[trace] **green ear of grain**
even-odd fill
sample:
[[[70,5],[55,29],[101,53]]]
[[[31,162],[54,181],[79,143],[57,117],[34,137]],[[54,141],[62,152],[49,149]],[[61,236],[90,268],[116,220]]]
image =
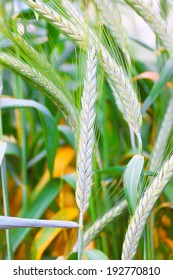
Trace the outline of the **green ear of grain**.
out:
[[[7,67],[24,78],[40,91],[46,95],[59,109],[61,109],[66,119],[71,125],[74,128],[78,122],[77,119],[77,113],[73,106],[67,98],[53,83],[37,70],[34,68],[23,62],[22,60],[18,59],[11,55],[8,55],[4,52],[0,52],[0,64],[5,65],[3,66]]]
[[[70,126],[66,125],[58,125],[58,130],[61,135],[62,135],[69,145],[70,145],[75,149],[76,146],[75,141],[74,132],[71,128]]]
[[[73,189],[76,190],[76,174],[69,173],[71,174],[66,174],[60,177],[63,179],[64,183],[65,182],[72,186]]]
[[[48,164],[50,174],[52,174],[54,165],[54,160],[55,158],[58,139],[58,133],[57,126],[55,120],[47,108],[35,101],[19,99],[9,98],[2,98],[2,100],[0,106],[1,109],[8,109],[13,108],[11,109],[20,108],[33,108],[37,110],[39,114],[40,119],[42,123],[45,141],[45,145],[46,149]]]
[[[5,154],[7,148],[7,144],[5,142],[1,141],[0,142],[0,167],[2,162],[2,161]]]
[[[140,155],[135,155],[130,161],[128,164],[124,174],[124,190],[126,198],[128,203],[128,207],[131,215],[133,215],[135,211],[137,204],[138,199],[140,195],[139,185],[140,183],[140,179],[144,164],[144,157]]]

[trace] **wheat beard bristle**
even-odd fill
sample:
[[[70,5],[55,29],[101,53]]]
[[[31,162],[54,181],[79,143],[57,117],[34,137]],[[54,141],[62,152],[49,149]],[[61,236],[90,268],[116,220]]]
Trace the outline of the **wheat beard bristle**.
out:
[[[164,46],[169,53],[172,59],[173,57],[173,40],[171,35],[170,37],[170,28],[168,27],[167,26],[165,22],[160,15],[156,6],[154,2],[157,0],[153,1],[153,5],[151,5],[143,0],[126,0],[126,2],[134,8],[137,13],[143,17],[143,18],[149,25],[152,29],[158,36],[161,40]]]

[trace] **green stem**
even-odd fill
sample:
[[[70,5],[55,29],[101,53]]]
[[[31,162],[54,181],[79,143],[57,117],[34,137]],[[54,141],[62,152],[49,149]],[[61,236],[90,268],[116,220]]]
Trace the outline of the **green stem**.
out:
[[[6,172],[6,163],[4,158],[1,165],[1,172],[2,190],[3,199],[4,209],[4,215],[6,216],[10,216],[9,204],[8,195],[7,183]],[[8,229],[6,229],[6,235],[7,247],[8,259],[11,260],[13,259],[12,240],[11,239],[10,230]]]
[[[149,229],[148,224],[147,224],[144,231],[144,244],[143,255],[143,259],[146,260],[151,260],[151,255],[150,240],[150,233]]]
[[[97,207],[96,203],[94,199],[94,195],[91,195],[90,197],[90,201],[89,206],[90,204],[89,208],[91,220],[92,225],[95,221],[96,219],[96,211]],[[99,250],[101,249],[100,242],[99,238],[97,238],[96,241],[96,245]],[[95,180],[94,181],[95,183]]]
[[[130,137],[131,143],[133,151],[135,152],[136,150],[135,137],[135,136],[134,132],[130,126],[129,125]]]
[[[8,193],[7,183],[6,170],[6,165],[5,158],[3,158],[1,165],[1,172],[2,190],[3,201],[4,209],[4,214],[5,216],[9,216],[10,214],[9,204]],[[14,259],[13,258],[12,242],[11,239],[10,230],[8,229],[6,229],[6,235],[7,247],[8,259],[10,260]],[[0,112],[0,140],[1,140],[3,135],[2,124],[1,113],[1,109]],[[1,91],[0,93],[1,95]],[[0,100],[1,102],[1,98]]]
[[[80,213],[79,219],[79,223],[78,238],[78,260],[81,260],[82,259],[83,243],[83,218],[84,214],[82,213]]]
[[[21,109],[20,114],[21,132],[21,152],[22,162],[21,166],[22,170],[21,169],[22,174],[22,178],[23,184],[22,188],[23,198],[22,204],[24,209],[27,209],[28,205],[28,189],[27,184],[28,186],[27,175],[27,167],[26,148],[26,141],[25,126],[26,120],[25,113],[24,109]],[[22,82],[20,78],[21,77],[15,76],[15,84],[16,86],[14,91],[14,95],[18,98],[23,98],[22,83]]]
[[[154,213],[152,210],[152,213],[151,213],[149,222],[150,234],[149,246],[150,250],[151,258],[153,260],[155,259],[154,244]]]
[[[103,113],[102,114],[102,123],[103,131],[102,135],[103,143],[103,150],[102,148],[103,154],[103,162],[104,168],[107,168],[109,165],[109,149],[107,133],[107,120],[106,116],[107,112],[107,96],[105,95],[103,95],[102,102]],[[106,209],[110,209],[109,206],[109,200],[108,193],[106,188],[103,188],[104,200],[105,207]],[[108,251],[108,240],[106,240],[106,243],[103,237],[101,235],[101,239],[102,247],[103,247],[105,251],[106,249],[105,253],[109,252]],[[105,179],[106,177],[107,176],[103,174],[103,178]]]
[[[139,134],[137,134],[138,146],[138,153],[141,154],[142,154],[142,142],[141,135]]]

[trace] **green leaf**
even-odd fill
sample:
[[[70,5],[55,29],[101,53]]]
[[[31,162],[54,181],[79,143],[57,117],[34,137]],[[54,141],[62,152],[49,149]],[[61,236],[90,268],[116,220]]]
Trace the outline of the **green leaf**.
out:
[[[102,169],[94,170],[94,173],[104,174],[104,173],[108,174],[112,174],[117,176],[121,176],[123,173],[126,167],[127,166],[113,166],[108,168]]]
[[[60,186],[61,186],[59,179],[52,179],[44,188],[36,198],[37,199],[33,199],[31,195],[30,204],[30,208],[25,211],[24,210],[20,213],[20,217],[28,218],[32,218],[39,219],[43,214],[50,204],[55,198],[58,194],[60,190]],[[20,229],[13,230],[13,251],[15,251],[26,236],[30,231],[32,229],[30,228],[23,229],[19,228]]]
[[[163,88],[166,84],[173,74],[173,62],[172,60],[168,60],[163,69],[161,72],[159,80],[157,81],[151,90],[150,94],[149,95],[145,101],[142,107],[142,114],[144,114],[158,96]]]
[[[136,208],[138,199],[140,195],[139,187],[140,179],[142,172],[144,164],[144,157],[140,155],[135,155],[130,161],[128,164],[124,174],[124,188],[125,194],[128,204],[129,210],[131,215],[133,215]]]
[[[130,38],[131,40],[144,48],[148,50],[153,52],[154,54],[155,49],[151,47],[145,43],[135,38],[131,37]]]
[[[26,9],[21,10],[19,13],[18,13],[14,15],[13,14],[13,18],[19,18],[31,20],[35,20],[36,19],[34,11],[30,8]]]
[[[68,260],[78,260],[78,254],[79,253],[75,252],[71,254],[70,254],[68,258]]]
[[[6,151],[7,145],[5,142],[1,141],[0,142],[0,167],[2,162],[2,161]]]
[[[74,148],[75,148],[75,140],[74,133],[70,127],[66,125],[59,125],[58,128],[58,130],[69,144]]]
[[[21,150],[19,146],[15,143],[7,141],[7,148],[5,154],[8,155],[12,155],[20,158],[21,156]]]
[[[87,259],[90,260],[108,260],[108,257],[102,252],[96,249],[90,249],[92,250],[87,250],[83,252],[83,255],[86,256]]]
[[[47,108],[39,103],[35,101],[21,99],[7,98],[2,98],[2,100],[0,106],[1,109],[8,109],[13,108],[11,109],[18,108],[33,108],[37,110],[39,114],[41,122],[42,122],[43,129],[45,141],[45,145],[47,154],[48,165],[51,176],[52,175],[54,164],[54,162],[58,140],[57,137],[58,137],[58,133],[57,126],[55,120]]]
[[[61,177],[64,181],[72,186],[75,191],[76,187],[76,174],[68,174],[64,175]]]

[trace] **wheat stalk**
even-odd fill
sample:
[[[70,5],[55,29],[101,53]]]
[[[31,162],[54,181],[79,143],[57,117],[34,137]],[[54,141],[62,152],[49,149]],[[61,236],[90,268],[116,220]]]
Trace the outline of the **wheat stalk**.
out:
[[[0,53],[0,63],[8,67],[13,70],[32,83],[39,89],[41,89],[63,112],[65,117],[70,124],[71,124],[73,128],[78,122],[76,113],[68,100],[61,91],[56,88],[53,83],[52,83],[44,76],[36,70],[20,60],[15,58],[11,55],[1,52]]]
[[[106,49],[102,44],[100,45],[96,34],[86,25],[82,22],[80,22],[80,16],[78,20],[80,24],[76,25],[70,22],[62,16],[61,16],[51,8],[47,6],[40,1],[36,0],[36,2],[29,0],[24,0],[26,3],[38,12],[44,17],[50,21],[54,26],[59,28],[62,31],[68,36],[74,40],[82,47],[86,50],[86,34],[94,44],[99,44],[100,46],[100,61],[107,75],[108,80],[111,86],[117,94],[113,94],[116,99],[118,95],[122,102],[124,110],[123,111],[125,119],[133,129],[139,140],[140,136],[140,129],[142,121],[140,104],[129,79],[123,70],[121,66],[119,66]],[[71,16],[73,16],[70,9]]]
[[[142,0],[125,0],[129,5],[133,7],[138,14],[142,16],[144,20],[148,23],[154,32],[155,32],[162,42],[165,48],[168,52],[169,53],[171,58],[173,58],[173,40],[172,36],[170,36],[169,28],[167,28],[166,22],[163,20],[159,14],[157,9],[154,3],[151,5]]]
[[[84,85],[84,90],[82,98],[82,107],[80,115],[80,128],[79,143],[77,159],[77,171],[76,178],[77,182],[76,191],[76,201],[80,211],[79,225],[80,229],[79,228],[78,249],[79,259],[81,259],[82,249],[83,222],[83,217],[89,205],[89,199],[91,191],[92,184],[93,166],[93,153],[95,134],[94,135],[95,112],[95,103],[97,98],[96,87],[96,79],[97,63],[96,50],[95,46],[91,46],[93,47],[89,47],[88,54],[86,74]]]
[[[139,241],[143,231],[148,218],[157,200],[163,191],[173,174],[173,156],[171,156],[171,158],[167,161],[165,163],[157,176],[151,184],[147,189],[140,201],[135,212],[135,213],[130,222],[125,236],[125,240],[123,246],[122,259],[127,260],[133,259],[134,255],[135,256]]]
[[[124,199],[123,201],[113,207],[107,212],[99,219],[95,221],[93,225],[84,233],[83,240],[83,246],[86,247],[101,231],[109,224],[113,221],[125,211],[127,207],[127,203]],[[77,244],[75,244],[72,250],[73,252],[77,251]]]
[[[156,170],[159,166],[159,165],[163,160],[165,151],[167,144],[171,131],[173,124],[173,96],[170,100],[166,113],[162,122],[161,128],[160,128],[159,132],[154,149],[151,159],[149,170],[152,171],[156,171]]]

